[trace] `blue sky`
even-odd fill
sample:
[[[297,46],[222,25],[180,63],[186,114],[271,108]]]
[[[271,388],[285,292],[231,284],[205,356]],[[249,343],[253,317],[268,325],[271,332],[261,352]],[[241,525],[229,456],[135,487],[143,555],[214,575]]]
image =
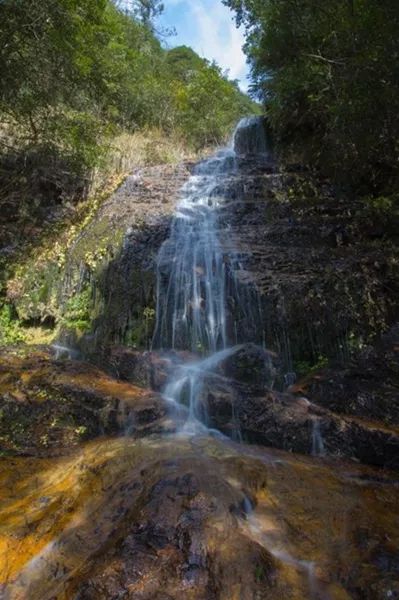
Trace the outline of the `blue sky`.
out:
[[[244,39],[243,31],[236,28],[233,17],[233,13],[218,0],[164,0],[165,11],[159,19],[159,24],[164,27],[175,28],[177,35],[166,40],[167,46],[186,45],[191,46],[198,54],[210,60],[215,60],[223,69],[228,70],[230,78],[239,80],[241,88],[246,90],[248,85],[247,77],[248,69],[245,56],[242,50]]]

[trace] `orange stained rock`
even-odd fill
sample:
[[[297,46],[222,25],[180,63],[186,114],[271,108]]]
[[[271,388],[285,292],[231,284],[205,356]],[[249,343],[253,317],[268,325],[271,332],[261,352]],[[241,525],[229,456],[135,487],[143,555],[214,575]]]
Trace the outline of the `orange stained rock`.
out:
[[[397,516],[398,488],[394,477],[387,473],[349,463],[300,457],[204,437],[192,438],[153,437],[139,442],[126,438],[98,440],[85,445],[67,457],[46,460],[28,458],[0,459],[0,584],[6,585],[7,600],[71,600],[90,573],[90,581],[117,581],[140,560],[140,574],[123,584],[133,598],[152,598],[162,589],[172,598],[203,599],[200,593],[217,583],[220,600],[252,600],[256,591],[260,600],[309,600],[309,581],[319,593],[327,593],[332,600],[347,600],[355,587],[377,591],[393,575],[379,571],[379,557],[390,556],[399,545],[399,525]],[[184,574],[190,560],[204,561],[208,574],[202,574],[197,589]],[[163,543],[144,537],[149,522],[151,531],[169,532]],[[186,546],[172,539],[188,523]],[[125,539],[137,549],[124,557],[119,545]],[[252,514],[245,514],[245,497],[255,506]]]
[[[117,396],[125,396],[131,394],[132,390],[137,394],[142,393],[142,389],[127,383],[120,382],[106,375],[100,370],[88,363],[69,361],[62,364],[52,360],[48,352],[36,350],[29,355],[8,353],[7,355],[1,355],[0,370],[0,385],[17,385],[19,381],[24,385],[37,383],[44,381],[56,384],[73,384],[80,385],[106,393],[117,392]]]

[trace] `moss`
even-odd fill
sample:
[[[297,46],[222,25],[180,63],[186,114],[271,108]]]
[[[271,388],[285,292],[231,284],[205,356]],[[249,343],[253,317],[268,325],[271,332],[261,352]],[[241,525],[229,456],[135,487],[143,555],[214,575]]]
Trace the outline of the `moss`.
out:
[[[116,178],[104,191],[83,203],[77,208],[72,221],[67,221],[43,230],[40,240],[36,239],[36,245],[25,246],[13,265],[7,265],[7,271],[3,272],[2,284],[9,308],[10,314],[3,312],[0,317],[0,345],[23,341],[29,344],[51,343],[58,335],[61,328],[71,330],[79,337],[90,329],[94,316],[91,298],[94,294],[96,279],[120,246],[123,239],[123,231],[110,227],[107,218],[95,220],[99,209],[104,201],[121,182],[123,178]],[[81,290],[83,281],[86,287]]]
[[[395,194],[390,196],[368,197],[364,198],[361,208],[358,212],[358,218],[364,221],[368,221],[376,237],[387,241],[390,238],[397,238],[399,229],[399,195]]]
[[[153,333],[155,318],[155,310],[150,307],[145,307],[141,314],[135,319],[131,323],[124,337],[123,343],[134,348],[149,348]]]
[[[90,288],[86,288],[72,296],[67,302],[62,316],[60,322],[62,327],[66,328],[66,329],[83,333],[89,331],[91,327],[91,316],[93,303],[92,300],[92,296]]]
[[[299,377],[303,377],[314,373],[329,366],[329,359],[325,356],[320,355],[316,362],[312,362],[308,361],[300,360],[294,362],[294,368],[295,372]]]
[[[17,343],[25,340],[25,336],[18,319],[14,318],[12,308],[10,305],[6,304],[0,307],[0,346],[3,346]]]
[[[286,176],[283,195],[289,200],[291,206],[296,208],[305,207],[309,205],[314,205],[320,197],[320,190],[317,184],[313,179],[310,173],[304,174],[290,174]]]
[[[24,337],[24,341],[28,344],[33,346],[42,345],[50,345],[56,338],[57,332],[55,329],[49,328],[42,326],[31,326],[23,328]]]
[[[9,283],[8,290],[9,297],[13,299],[20,321],[28,321],[32,319],[44,319],[49,316],[58,317],[57,288],[59,284],[61,275],[61,270],[56,260],[50,258],[48,261],[37,264],[26,265],[26,269],[11,282]],[[20,293],[17,292],[20,287]]]
[[[107,218],[99,218],[92,221],[71,247],[68,256],[68,260],[72,263],[76,264],[83,263],[93,272],[107,259],[114,254],[121,245],[123,240],[124,232],[123,227],[111,227]]]

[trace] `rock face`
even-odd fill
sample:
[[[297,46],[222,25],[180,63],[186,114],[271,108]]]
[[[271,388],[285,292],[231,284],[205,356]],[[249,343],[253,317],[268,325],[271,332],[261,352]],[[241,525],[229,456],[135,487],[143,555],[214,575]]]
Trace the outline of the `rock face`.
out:
[[[241,428],[241,435],[245,440],[300,453],[354,458],[364,463],[393,468],[399,468],[398,450],[399,446],[399,427],[388,428],[377,422],[370,422],[352,415],[344,417],[323,409],[304,398],[295,398],[288,394],[270,393],[264,397],[248,396],[240,402],[235,410],[235,417]],[[214,408],[216,425],[222,428],[216,406]]]
[[[362,351],[359,356],[347,363],[346,368],[335,368],[325,369],[310,376],[291,388],[293,392],[311,397],[313,401],[333,411],[343,414],[355,414],[370,419],[378,420],[387,425],[399,425],[399,328],[397,324],[373,346],[369,346]]]
[[[159,395],[112,379],[88,363],[69,361],[56,361],[46,349],[35,353],[31,349],[27,352],[15,351],[0,355],[0,453],[15,455],[50,456],[60,454],[86,440],[106,434],[127,433],[134,436],[147,435],[152,432],[168,430],[165,405]]]
[[[69,256],[71,272],[76,272],[79,267],[79,249],[86,247],[91,237],[96,245],[96,228],[101,225],[113,238],[119,230],[119,242],[106,260],[100,260],[92,274],[90,266],[88,272],[88,284],[94,291],[94,305],[92,315],[92,332],[80,345],[86,353],[114,343],[123,343],[143,348],[149,347],[155,318],[156,268],[156,258],[161,245],[168,235],[171,216],[173,213],[178,192],[189,175],[188,165],[181,165],[177,167],[154,167],[141,170],[136,174],[128,178],[115,195],[107,201],[92,224],[83,234],[82,239],[78,241],[76,250],[72,249]]]
[[[399,316],[399,253],[389,228],[380,236],[378,216],[362,201],[350,201],[332,190],[328,184],[299,169],[284,171],[273,165],[247,158],[238,160],[238,170],[223,183],[223,190],[214,189],[215,196],[225,198],[219,209],[218,221],[224,225],[218,233],[226,252],[226,266],[232,270],[237,285],[248,289],[246,307],[235,305],[233,289],[227,299],[229,317],[238,342],[250,338],[259,343],[266,340],[267,346],[279,354],[284,364],[284,371],[302,373],[321,361],[344,362],[382,331],[386,330]],[[169,217],[177,200],[179,187],[189,173],[184,169],[162,174],[162,179],[153,171],[143,172],[138,181],[128,181],[118,195],[103,208],[107,222],[114,228],[116,221],[123,230],[123,243],[98,276],[90,276],[95,283],[96,308],[93,332],[87,343],[105,346],[110,342],[132,343],[138,347],[149,346],[154,324],[155,298],[155,259],[159,246],[168,234]],[[260,309],[257,326],[251,333],[244,329],[243,311]],[[71,251],[71,267],[76,273],[79,265]],[[81,240],[90,238],[90,226]],[[255,293],[260,293],[260,308]],[[235,256],[230,265],[228,255]]]
[[[44,323],[56,328],[57,337],[65,343],[81,348],[85,353],[115,343],[123,343],[144,348],[148,347],[154,321],[154,304],[156,281],[156,257],[160,246],[167,235],[178,192],[190,173],[191,164],[164,165],[139,169],[127,178],[117,191],[93,209],[83,222],[72,226],[70,231],[49,247],[44,246],[31,253],[7,284],[7,295],[21,321],[29,325]]]
[[[343,362],[359,347],[388,327],[398,315],[399,279],[398,246],[378,237],[372,225],[373,219],[365,204],[341,197],[325,184],[300,171],[282,172],[275,169],[245,165],[243,175],[231,180],[231,201],[223,210],[223,221],[226,225],[225,249],[238,249],[241,254],[243,269],[236,274],[241,282],[254,282],[261,295],[263,325],[258,333],[258,341],[263,334],[268,346],[277,351],[285,362],[287,371],[301,371],[300,363],[314,364],[322,357]]]
[[[343,364],[382,331],[386,331],[399,317],[399,255],[394,223],[385,223],[375,204],[346,198],[325,182],[295,166],[283,169],[269,161],[258,161],[253,157],[239,157],[238,170],[223,182],[223,190],[214,189],[220,203],[218,221],[224,225],[218,233],[226,252],[226,268],[233,270],[235,285],[240,286],[246,307],[236,305],[233,288],[226,297],[231,338],[264,343],[279,355],[284,364],[284,373],[304,374],[317,364],[338,361]],[[46,256],[33,265],[27,265],[23,275],[9,283],[9,297],[23,321],[56,323],[61,330],[64,342],[77,345],[87,356],[94,347],[96,352],[116,343],[149,350],[155,322],[156,258],[160,246],[168,235],[171,216],[178,200],[180,188],[189,176],[192,165],[141,168],[129,177],[117,192],[107,200],[74,238],[62,261],[52,261]],[[256,312],[257,326],[251,331],[245,330],[243,313],[249,310]]]

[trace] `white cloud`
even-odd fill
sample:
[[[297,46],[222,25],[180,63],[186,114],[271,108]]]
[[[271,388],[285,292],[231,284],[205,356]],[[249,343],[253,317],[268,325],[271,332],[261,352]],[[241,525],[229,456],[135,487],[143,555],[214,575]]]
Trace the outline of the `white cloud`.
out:
[[[242,30],[236,28],[231,11],[222,4],[221,0],[165,0],[165,10],[173,9],[173,14],[178,16],[182,15],[182,23],[178,17],[175,23],[178,35],[175,43],[185,43],[191,46],[199,54],[210,60],[215,60],[224,70],[228,70],[230,78],[240,80],[240,84],[243,89],[247,88],[246,76],[248,69],[242,47],[244,43],[244,35]],[[185,31],[180,31],[184,27]]]

